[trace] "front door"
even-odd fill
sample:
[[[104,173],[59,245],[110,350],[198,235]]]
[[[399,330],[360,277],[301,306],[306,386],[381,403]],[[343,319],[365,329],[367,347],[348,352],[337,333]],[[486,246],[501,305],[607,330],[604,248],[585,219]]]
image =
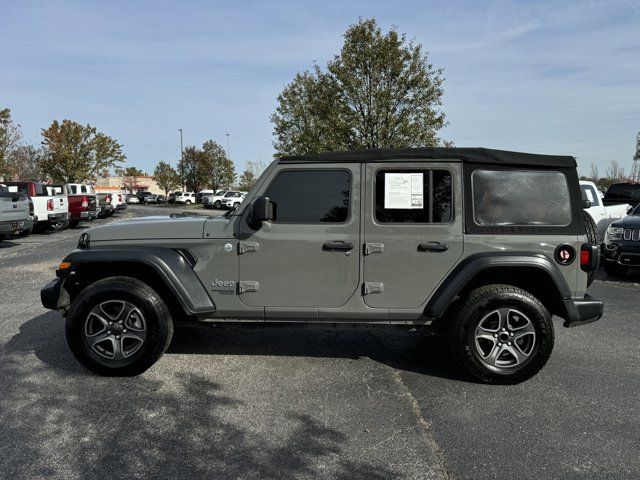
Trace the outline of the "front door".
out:
[[[313,318],[317,309],[340,307],[359,289],[360,202],[360,164],[289,165],[276,166],[271,182],[256,194],[268,197],[275,204],[273,221],[263,223],[262,227],[240,242],[239,259],[240,300],[246,305],[264,307],[266,318],[286,315],[286,308],[292,308],[292,315],[305,314]]]
[[[459,162],[425,163],[384,162],[366,164],[366,201],[364,229],[364,301],[368,306],[395,309],[410,309],[419,307],[428,299],[437,286],[462,256],[463,246],[462,197],[461,166]]]

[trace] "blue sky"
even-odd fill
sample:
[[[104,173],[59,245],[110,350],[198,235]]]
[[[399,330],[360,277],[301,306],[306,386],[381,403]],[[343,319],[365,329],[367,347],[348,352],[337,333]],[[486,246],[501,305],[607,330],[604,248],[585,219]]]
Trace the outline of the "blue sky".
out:
[[[226,145],[225,133],[230,133],[230,153],[240,169],[247,160],[269,161],[273,154],[270,114],[275,110],[277,95],[297,72],[311,67],[314,61],[323,66],[340,48],[345,29],[360,17],[375,17],[385,30],[392,25],[424,45],[434,66],[445,68],[444,110],[450,123],[440,134],[460,146],[482,146],[537,152],[575,155],[586,174],[591,161],[600,165],[601,174],[609,160],[618,159],[629,170],[640,125],[640,0],[526,1],[323,1],[319,2],[265,1],[206,2],[202,1],[0,1],[0,106],[10,106],[28,141],[39,142],[39,131],[53,120],[67,118],[91,124],[123,143],[129,164],[150,171],[160,159],[174,163],[179,157],[179,128],[183,128],[185,145],[200,144],[209,137]]]

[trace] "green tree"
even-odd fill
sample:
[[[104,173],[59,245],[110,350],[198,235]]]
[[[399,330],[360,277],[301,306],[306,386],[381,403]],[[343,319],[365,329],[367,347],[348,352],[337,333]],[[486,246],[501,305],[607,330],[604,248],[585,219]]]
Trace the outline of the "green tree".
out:
[[[278,106],[271,118],[274,128],[274,146],[278,155],[313,153],[326,150],[344,150],[392,147],[434,146],[442,144],[436,133],[446,124],[444,114],[440,109],[442,105],[443,85],[442,69],[434,68],[421,44],[408,41],[405,34],[400,34],[393,28],[384,35],[374,19],[360,20],[346,30],[342,50],[327,65],[325,72],[317,65],[312,72],[299,73],[278,97]]]
[[[244,170],[239,180],[238,189],[242,191],[249,191],[255,183],[257,179],[252,171],[247,169],[248,170]]]
[[[55,181],[69,183],[79,182],[93,179],[106,169],[112,168],[120,162],[124,161],[126,157],[122,150],[122,146],[112,138],[102,133],[98,132],[96,128],[69,120],[63,120],[61,124],[55,119],[50,127],[42,130],[43,144],[46,154],[41,164],[42,172]]]
[[[133,193],[139,189],[139,177],[144,176],[145,172],[142,171],[135,167],[131,166],[123,169],[118,169],[117,172],[122,176],[123,180],[123,184],[125,188],[128,193]]]
[[[234,182],[236,176],[234,163],[228,158],[225,149],[219,144],[212,140],[207,140],[203,145],[203,151],[206,157],[204,167],[207,173],[203,173],[207,179],[204,183],[209,186],[215,191],[231,186]]]
[[[5,177],[9,178],[11,174],[9,166],[9,158],[14,150],[18,145],[20,143],[21,137],[19,126],[13,122],[9,108],[0,109],[0,179]]]
[[[179,171],[183,172],[185,185],[187,191],[199,192],[206,184],[208,172],[206,154],[201,150],[194,146],[187,146],[184,150],[183,157],[178,166]]]
[[[31,145],[19,145],[10,152],[6,163],[7,167],[6,169],[8,177],[14,180],[24,180],[37,181],[43,179],[41,168],[41,164],[45,156],[44,149]]]
[[[181,182],[180,175],[176,171],[168,162],[160,161],[155,167],[153,176],[158,185],[164,192],[166,197],[168,195],[169,191],[179,187]]]

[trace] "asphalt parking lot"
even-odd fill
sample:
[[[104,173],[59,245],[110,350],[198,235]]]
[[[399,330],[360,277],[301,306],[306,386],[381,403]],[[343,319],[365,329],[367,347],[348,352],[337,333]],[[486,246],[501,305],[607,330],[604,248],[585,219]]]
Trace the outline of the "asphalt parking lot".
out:
[[[640,274],[613,281],[601,273],[589,292],[606,301],[606,316],[599,322],[568,330],[556,322],[556,345],[549,363],[533,380],[512,387],[480,385],[459,375],[441,341],[413,332],[379,329],[365,331],[277,327],[242,327],[178,329],[167,354],[143,376],[124,379],[98,377],[87,372],[74,360],[65,343],[63,317],[40,307],[39,291],[53,276],[56,265],[74,246],[83,227],[118,220],[114,217],[60,233],[37,235],[0,244],[0,310],[3,316],[0,340],[0,478],[336,478],[340,479],[507,478],[640,478]],[[150,206],[131,206],[123,216],[137,216],[185,210]]]

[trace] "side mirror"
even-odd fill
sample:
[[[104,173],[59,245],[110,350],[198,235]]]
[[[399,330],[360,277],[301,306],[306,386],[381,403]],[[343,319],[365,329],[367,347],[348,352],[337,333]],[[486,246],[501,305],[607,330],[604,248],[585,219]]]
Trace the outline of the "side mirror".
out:
[[[262,222],[267,221],[274,220],[274,204],[270,201],[268,197],[262,196],[256,198],[253,202],[252,207],[252,211],[251,220],[254,222]]]
[[[582,202],[582,207],[583,209],[587,209],[591,207],[592,204],[590,200],[586,199],[583,199]]]

